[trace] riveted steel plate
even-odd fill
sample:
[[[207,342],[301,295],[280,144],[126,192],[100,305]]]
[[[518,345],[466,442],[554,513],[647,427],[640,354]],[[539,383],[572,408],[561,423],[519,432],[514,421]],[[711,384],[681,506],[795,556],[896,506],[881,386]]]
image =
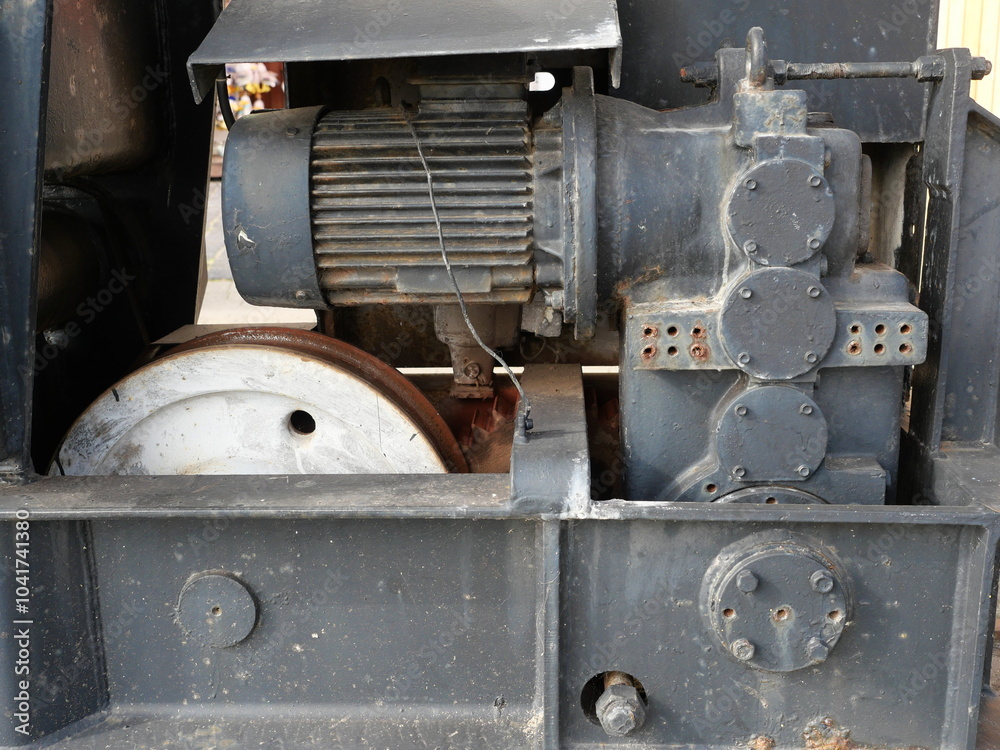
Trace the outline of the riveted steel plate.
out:
[[[850,617],[850,600],[847,575],[832,551],[826,549],[816,540],[780,532],[771,532],[747,537],[723,551],[710,567],[703,582],[702,607],[719,639],[733,658],[757,669],[775,672],[789,672],[824,662],[839,640]]]
[[[777,159],[764,162],[743,174],[737,181],[730,198],[727,217],[730,232],[734,241],[752,260],[763,265],[782,266],[793,265],[809,259],[820,249],[832,230],[835,216],[835,202],[833,192],[822,174],[806,162],[796,159]]]
[[[729,401],[719,420],[717,435],[717,448],[721,465],[733,479],[741,481],[802,481],[814,473],[825,456],[828,433],[825,417],[812,399],[795,388],[783,386],[751,387]]]
[[[229,575],[211,573],[199,576],[188,582],[181,591],[177,609],[177,622],[189,636],[202,645],[218,648],[231,647],[245,640],[254,629],[257,619],[257,605],[253,596],[244,583]]]
[[[720,317],[720,333],[724,348],[741,369],[755,377],[768,380],[785,380],[801,375],[812,369],[823,359],[833,342],[836,331],[836,312],[829,294],[816,277],[803,271],[787,268],[774,268],[755,271],[743,277],[731,286]]]

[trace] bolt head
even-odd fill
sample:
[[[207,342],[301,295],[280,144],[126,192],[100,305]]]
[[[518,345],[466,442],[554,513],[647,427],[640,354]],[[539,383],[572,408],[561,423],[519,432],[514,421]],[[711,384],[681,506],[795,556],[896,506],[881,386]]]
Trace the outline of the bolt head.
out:
[[[814,352],[807,352],[805,356],[806,361],[811,364],[815,364],[819,359],[818,355]]]
[[[800,414],[808,416],[814,412],[813,407],[809,404],[802,404],[799,410]]]
[[[606,689],[597,701],[596,710],[599,721],[607,734],[611,736],[625,736],[640,728],[645,722],[645,706],[635,687],[623,684],[616,684]]]
[[[822,178],[817,175],[814,175],[809,178],[809,182],[810,186],[814,187],[820,187],[822,184]]]
[[[740,417],[743,417],[747,415],[748,411],[747,406],[740,404],[735,406],[734,411],[735,414]]]
[[[748,190],[755,190],[757,187],[757,182],[753,179],[747,179],[744,184]]]
[[[834,581],[831,575],[826,570],[817,570],[810,576],[810,583],[813,590],[822,594],[830,593],[834,587]]]
[[[463,372],[466,377],[471,378],[477,378],[481,373],[481,367],[478,363],[474,362],[469,362],[464,368]]]
[[[752,297],[752,290],[748,288],[744,287],[739,290],[739,294],[742,299],[748,299]]]
[[[737,586],[742,593],[751,593],[757,589],[759,585],[759,580],[755,574],[749,569],[744,569],[739,572],[736,580]]]
[[[797,469],[798,475],[802,477],[808,477],[812,471],[808,467],[804,465],[800,465]]]
[[[750,661],[754,656],[756,651],[755,646],[748,640],[744,638],[734,641],[731,645],[731,651],[735,657],[741,661]]]
[[[818,238],[814,238],[809,239],[808,245],[812,250],[817,250],[822,246],[822,241]]]
[[[735,466],[732,470],[732,474],[737,478],[743,478],[746,474],[746,469],[742,466]]]
[[[829,657],[829,647],[818,638],[813,637],[806,643],[806,653],[811,662],[816,663],[822,663]]]
[[[758,249],[758,244],[753,240],[747,240],[744,244],[743,248],[745,252],[752,255],[756,253]]]
[[[741,352],[737,358],[738,363],[745,365],[750,362],[750,355],[745,352]]]
[[[807,290],[808,295],[812,298],[816,298],[820,296],[821,290],[816,286],[810,286]]]

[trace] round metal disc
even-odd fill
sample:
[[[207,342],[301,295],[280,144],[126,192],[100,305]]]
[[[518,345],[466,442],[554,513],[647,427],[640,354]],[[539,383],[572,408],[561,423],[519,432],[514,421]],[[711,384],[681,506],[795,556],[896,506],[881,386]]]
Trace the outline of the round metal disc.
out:
[[[246,639],[255,627],[257,619],[257,603],[247,587],[240,581],[230,576],[217,574],[207,574],[198,577],[188,583],[181,592],[177,610],[177,622],[190,637],[203,645],[219,648],[230,647]]]
[[[812,494],[795,488],[776,486],[754,486],[731,492],[719,498],[714,502],[725,503],[756,504],[820,504],[827,502],[821,498]]]
[[[717,434],[717,449],[721,465],[734,480],[750,482],[773,481],[802,481],[814,473],[825,456],[828,437],[827,423],[817,404],[796,388],[775,385],[749,388],[728,403],[720,419]]]
[[[721,316],[720,333],[726,352],[739,367],[750,375],[763,380],[786,380],[802,375],[818,365],[831,347],[836,331],[836,312],[830,295],[815,276],[800,270],[788,268],[757,269],[733,284],[724,303]]]
[[[292,474],[432,473],[466,469],[460,450],[442,421],[438,430],[426,428],[436,413],[426,399],[398,373],[371,356],[338,342],[327,346],[319,334],[283,333],[284,342],[274,345],[275,335],[264,332],[257,336],[237,334],[193,342],[134,372],[104,394],[73,424],[49,472],[73,475]]]
[[[818,549],[810,540],[786,533],[781,540],[767,541],[754,535],[734,545],[713,562],[704,580],[702,605],[726,651],[734,658],[758,669],[775,672],[789,672],[822,663],[836,645],[851,617],[851,600],[848,575],[830,551]]]
[[[730,198],[728,212],[729,229],[734,241],[752,260],[763,265],[786,266],[803,262],[819,251],[831,232],[835,216],[835,200],[832,190],[822,174],[805,162],[795,159],[774,159],[762,163],[747,172],[737,181]]]

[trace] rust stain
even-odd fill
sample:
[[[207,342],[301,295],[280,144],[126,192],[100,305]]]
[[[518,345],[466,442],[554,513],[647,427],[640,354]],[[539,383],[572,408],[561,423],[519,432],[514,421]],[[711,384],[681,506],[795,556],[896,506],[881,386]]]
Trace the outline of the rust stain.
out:
[[[838,726],[834,720],[829,717],[825,717],[809,724],[803,734],[803,738],[805,742],[805,750],[928,750],[917,746],[895,747],[883,745],[871,745],[857,742],[851,738],[851,730]]]

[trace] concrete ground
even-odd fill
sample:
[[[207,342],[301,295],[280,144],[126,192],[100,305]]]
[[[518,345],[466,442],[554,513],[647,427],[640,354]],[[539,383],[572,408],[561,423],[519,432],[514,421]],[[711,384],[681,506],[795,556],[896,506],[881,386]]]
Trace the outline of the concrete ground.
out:
[[[233,281],[224,242],[221,218],[221,181],[211,180],[208,193],[205,242],[207,273],[208,279],[197,323],[202,324],[230,324],[315,323],[315,313],[309,310],[259,307],[248,304],[238,294]]]

